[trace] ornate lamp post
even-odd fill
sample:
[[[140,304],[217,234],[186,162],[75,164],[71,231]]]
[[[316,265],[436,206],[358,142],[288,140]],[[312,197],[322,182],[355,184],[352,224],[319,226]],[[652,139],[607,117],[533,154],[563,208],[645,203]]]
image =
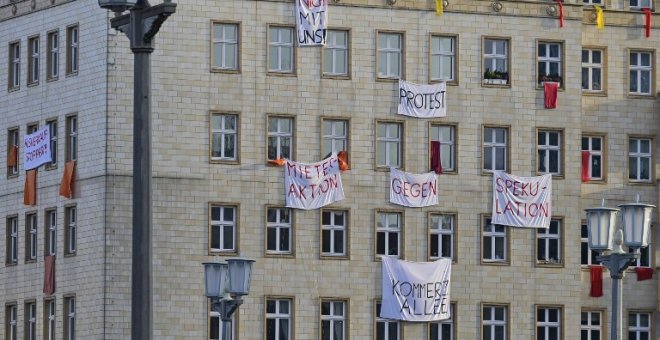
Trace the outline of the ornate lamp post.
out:
[[[648,247],[649,230],[652,210],[656,206],[640,203],[637,195],[637,202],[619,205],[619,208],[600,207],[585,209],[587,217],[587,222],[589,233],[589,245],[594,251],[609,253],[597,257],[609,270],[612,281],[612,302],[610,335],[612,340],[622,340],[622,287],[621,282],[625,271],[639,256],[639,249]],[[624,251],[622,244],[635,251],[631,253]],[[620,217],[621,226],[617,225]]]
[[[166,19],[176,11],[176,4],[168,0],[159,5],[151,6],[147,0],[98,0],[99,7],[113,11],[116,15],[111,21],[111,27],[126,34],[130,41],[130,47],[134,55],[134,116],[133,153],[132,254],[131,334],[133,340],[152,340],[152,304],[151,281],[152,269],[151,232],[152,228],[151,165],[151,71],[150,56],[154,49],[153,39]],[[127,10],[131,11],[127,14],[120,14]]]

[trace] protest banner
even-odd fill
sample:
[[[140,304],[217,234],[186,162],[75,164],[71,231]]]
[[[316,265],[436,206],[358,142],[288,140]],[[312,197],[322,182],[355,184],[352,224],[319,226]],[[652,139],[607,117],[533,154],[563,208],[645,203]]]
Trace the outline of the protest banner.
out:
[[[451,259],[442,259],[432,262],[410,262],[384,256],[382,260],[382,300],[380,318],[420,322],[438,321],[450,319],[450,293]]]
[[[398,114],[420,118],[446,117],[446,82],[428,85],[420,85],[404,81],[399,79],[399,95]]]
[[[413,174],[402,171],[395,168],[390,168],[390,202],[396,204],[411,207],[424,207],[438,204],[437,181],[435,172],[431,172],[423,174]]]
[[[38,167],[43,164],[51,161],[50,134],[49,126],[47,124],[45,127],[35,132],[24,137],[24,160],[25,170],[30,170]]]
[[[343,200],[344,198],[340,169],[337,154],[333,153],[331,156],[317,163],[308,164],[286,160],[284,167],[286,202],[287,207],[309,210],[319,208],[337,201]]]
[[[296,4],[296,25],[298,41],[299,46],[322,46],[326,44],[327,26],[327,18],[328,0],[295,0]]]
[[[492,223],[495,224],[519,227],[544,228],[548,228],[550,223],[551,218],[552,174],[535,177],[520,177],[501,172],[495,172],[493,175],[493,192]]]

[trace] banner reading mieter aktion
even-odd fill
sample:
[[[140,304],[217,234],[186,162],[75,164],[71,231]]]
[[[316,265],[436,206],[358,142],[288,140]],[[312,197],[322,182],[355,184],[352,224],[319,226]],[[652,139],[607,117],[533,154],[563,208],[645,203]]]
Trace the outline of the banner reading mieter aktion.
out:
[[[521,177],[512,175],[502,172],[495,172],[493,175],[493,192],[492,223],[497,224],[517,227],[548,228],[552,215],[551,203],[552,193],[552,174],[547,174],[542,176],[532,177]]]
[[[49,125],[46,126],[35,132],[24,137],[24,162],[25,170],[28,170],[36,168],[43,164],[51,161],[50,134]]]
[[[344,200],[344,194],[341,179],[341,174],[337,154],[333,153],[331,156],[319,162],[308,164],[286,160],[284,167],[286,202],[287,207],[302,209],[316,209],[340,200]]]

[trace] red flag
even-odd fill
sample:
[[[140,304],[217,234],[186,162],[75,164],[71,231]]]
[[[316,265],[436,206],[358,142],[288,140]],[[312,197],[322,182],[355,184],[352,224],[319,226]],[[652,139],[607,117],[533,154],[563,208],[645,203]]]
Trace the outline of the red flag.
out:
[[[582,151],[581,154],[582,159],[581,160],[581,170],[582,182],[588,182],[590,179],[589,171],[590,157],[590,151]]]
[[[603,267],[601,266],[595,265],[590,267],[591,284],[590,295],[592,297],[599,297],[603,296],[603,290],[602,279]]]
[[[431,162],[431,170],[435,171],[437,175],[442,173],[440,142],[438,141],[431,141],[431,152],[430,150],[431,156],[430,154]]]
[[[564,18],[563,5],[562,0],[554,0],[557,2],[559,10],[559,14],[560,28],[563,28],[564,26]]]
[[[642,10],[645,16],[645,35],[647,38],[650,37],[651,24],[651,20],[652,12],[650,8],[643,8]]]
[[[544,104],[546,109],[554,109],[556,108],[559,83],[553,82],[549,82],[545,81],[544,84]]]
[[[652,269],[654,268],[646,267],[637,267],[636,266],[635,271],[637,275],[637,281],[649,280],[652,279],[654,270]]]
[[[55,256],[51,255],[44,256],[44,282],[43,293],[46,295],[52,295],[55,291]]]

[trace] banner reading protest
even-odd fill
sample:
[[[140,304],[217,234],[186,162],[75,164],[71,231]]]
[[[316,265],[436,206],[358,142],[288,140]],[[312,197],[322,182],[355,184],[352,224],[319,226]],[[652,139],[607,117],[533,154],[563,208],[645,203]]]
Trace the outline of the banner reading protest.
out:
[[[420,85],[404,81],[399,79],[399,97],[398,114],[420,118],[446,117],[446,82],[428,85]]]
[[[24,137],[24,158],[25,170],[28,170],[36,168],[43,164],[51,161],[50,134],[49,126],[47,125],[39,130]]]
[[[521,177],[515,176],[502,172],[495,172],[493,176],[493,192],[492,223],[495,224],[519,227],[548,228],[551,220],[552,176],[551,174],[535,177]]]
[[[344,200],[344,195],[337,154],[333,153],[330,157],[316,163],[308,164],[286,160],[285,169],[285,181],[286,203],[287,207],[303,209],[316,209],[337,201]]]
[[[424,207],[438,204],[437,183],[436,175],[433,171],[425,174],[413,174],[402,171],[395,168],[390,168],[390,202],[396,204],[411,207]]]
[[[295,0],[296,4],[296,13],[297,33],[299,46],[323,46],[326,42],[327,16],[328,0]]]
[[[382,301],[380,317],[388,319],[425,322],[446,320],[450,318],[450,289],[451,259],[441,259],[434,262],[410,262],[384,256],[382,260]]]

